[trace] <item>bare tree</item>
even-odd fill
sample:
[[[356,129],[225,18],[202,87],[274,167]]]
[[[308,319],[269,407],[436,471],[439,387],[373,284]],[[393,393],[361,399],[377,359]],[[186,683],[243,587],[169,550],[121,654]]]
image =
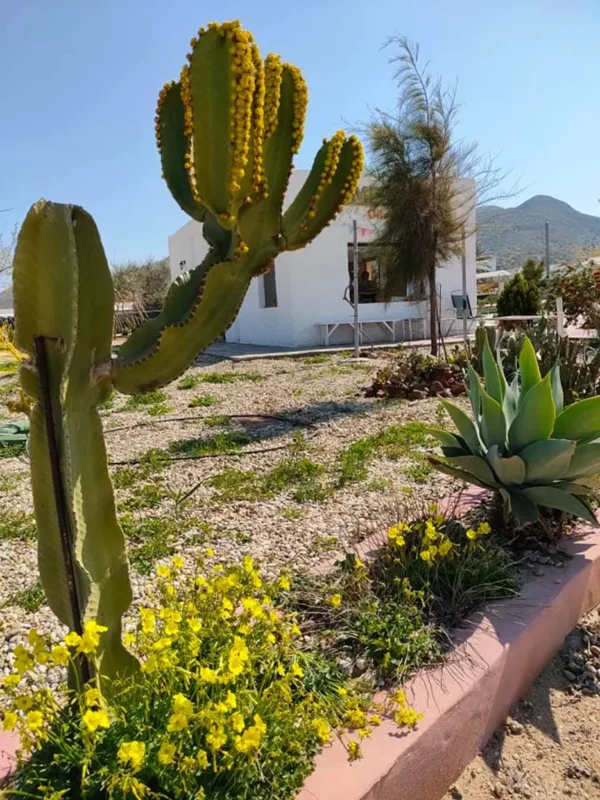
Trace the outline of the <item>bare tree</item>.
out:
[[[367,140],[370,160],[368,171],[372,181],[361,196],[381,222],[372,247],[381,265],[384,277],[383,294],[386,299],[405,294],[409,283],[416,297],[428,297],[430,308],[431,353],[437,355],[437,296],[436,267],[462,252],[463,238],[474,233],[474,209],[476,204],[516,194],[516,186],[501,195],[498,190],[509,174],[498,167],[493,158],[480,155],[477,145],[457,139],[455,132],[458,112],[457,85],[445,86],[440,78],[432,75],[428,63],[421,65],[419,61],[419,47],[403,37],[394,37],[385,44],[397,49],[391,61],[396,67],[395,77],[399,95],[395,113],[376,110],[362,130]]]
[[[18,229],[16,225],[10,233],[6,240],[3,237],[0,233],[0,278],[5,275],[8,275],[12,271],[13,259],[17,236]]]

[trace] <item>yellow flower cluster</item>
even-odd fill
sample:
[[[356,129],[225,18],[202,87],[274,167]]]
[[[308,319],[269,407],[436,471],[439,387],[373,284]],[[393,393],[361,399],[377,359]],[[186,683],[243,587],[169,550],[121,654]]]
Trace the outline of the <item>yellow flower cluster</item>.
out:
[[[343,192],[341,198],[341,206],[349,204],[352,200],[358,187],[360,179],[364,169],[364,151],[361,141],[353,134],[348,137],[348,142],[352,150],[352,168],[344,184]]]
[[[304,130],[308,101],[308,90],[306,82],[297,66],[284,62],[283,67],[291,77],[294,86],[293,99],[293,117],[292,140],[292,153],[295,154],[299,151],[304,135]]]
[[[439,559],[450,557],[458,550],[455,545],[442,529],[445,518],[441,515],[436,514],[424,521],[418,522],[412,525],[402,522],[390,528],[387,533],[389,543],[397,553],[398,557],[406,560],[417,557],[430,566]]]
[[[246,556],[239,565],[227,566],[216,562],[212,553],[208,564],[201,559],[196,574],[189,574],[181,557],[157,567],[157,577],[138,612],[138,620],[128,639],[142,664],[142,671],[131,678],[111,681],[109,698],[104,698],[100,686],[90,683],[76,693],[61,685],[62,713],[50,690],[34,689],[28,673],[41,663],[60,667],[66,678],[64,665],[85,655],[93,663],[104,627],[89,621],[81,634],[69,633],[62,644],[54,644],[35,630],[29,634],[29,646],[19,645],[16,658],[26,670],[3,678],[0,700],[3,728],[18,731],[25,751],[34,752],[41,746],[57,747],[61,760],[66,752],[86,752],[88,780],[104,780],[95,793],[115,796],[150,797],[149,784],[176,800],[201,797],[202,785],[214,786],[220,774],[247,787],[251,769],[259,776],[267,763],[269,775],[291,746],[300,760],[331,739],[333,732],[358,739],[347,743],[349,758],[360,757],[360,741],[381,723],[380,710],[393,713],[396,703],[380,706],[342,682],[324,697],[312,691],[315,663],[299,646],[300,629],[294,616],[274,604],[273,598],[292,588],[286,574],[273,581],[264,581],[251,558]],[[364,564],[356,558],[352,575],[364,572]],[[332,594],[331,605],[338,607],[342,598]],[[77,746],[50,744],[64,739]],[[410,723],[406,711],[402,724]]]
[[[161,148],[162,128],[162,111],[165,99],[171,89],[175,84],[174,80],[166,83],[160,91],[158,97],[154,121],[155,123],[155,136],[159,152]]]
[[[481,536],[487,535],[491,532],[491,528],[488,522],[481,522],[477,528],[478,529],[469,528],[466,532],[466,537],[471,541],[475,541]]]
[[[408,705],[407,696],[403,690],[398,690],[395,694],[394,698],[397,705],[397,709],[394,715],[394,720],[398,726],[403,727],[414,728],[423,717],[423,713],[417,713],[414,708],[413,708]]]
[[[316,210],[320,199],[326,187],[330,185],[336,173],[339,163],[340,154],[345,142],[345,135],[344,131],[339,129],[330,140],[323,140],[326,147],[325,161],[318,186],[309,203],[308,218],[313,219],[316,215]]]
[[[265,95],[264,118],[264,134],[265,140],[269,138],[276,128],[281,96],[281,88],[283,69],[280,56],[273,54],[268,54],[265,60]]]

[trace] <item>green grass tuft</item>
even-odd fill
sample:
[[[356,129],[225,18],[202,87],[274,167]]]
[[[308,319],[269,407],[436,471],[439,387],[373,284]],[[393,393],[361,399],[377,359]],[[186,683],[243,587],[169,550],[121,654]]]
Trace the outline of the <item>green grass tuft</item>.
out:
[[[179,455],[199,456],[204,455],[216,455],[226,453],[241,451],[243,446],[249,444],[252,440],[246,433],[240,432],[222,432],[208,438],[183,439],[173,442],[169,447],[170,452]]]
[[[204,420],[204,424],[210,427],[229,427],[232,423],[232,418],[227,415],[213,415],[215,416],[206,417]]]
[[[302,362],[305,364],[310,365],[328,363],[332,360],[332,355],[323,353],[307,356],[302,358]]]
[[[268,499],[274,495],[265,487],[264,482],[258,474],[252,471],[245,471],[232,468],[228,469],[209,479],[208,484],[218,491],[220,499],[228,501],[248,501],[253,502]]]
[[[39,582],[19,592],[11,595],[5,605],[17,605],[26,611],[32,613],[37,612],[46,601],[45,594],[43,588]]]
[[[202,407],[209,407],[217,404],[221,402],[219,399],[211,395],[199,395],[194,398],[191,401],[187,406],[191,408]]]
[[[151,406],[164,403],[167,399],[167,395],[165,391],[156,390],[143,394],[130,396],[124,406],[123,410],[128,411],[134,411],[147,406]]]
[[[181,379],[177,385],[177,388],[181,390],[187,390],[194,389],[197,385],[199,380],[197,375],[186,375]]]
[[[27,514],[22,512],[12,513],[5,508],[1,510],[0,519],[0,541],[26,541],[35,539],[36,535],[36,527],[35,520],[32,514]]]

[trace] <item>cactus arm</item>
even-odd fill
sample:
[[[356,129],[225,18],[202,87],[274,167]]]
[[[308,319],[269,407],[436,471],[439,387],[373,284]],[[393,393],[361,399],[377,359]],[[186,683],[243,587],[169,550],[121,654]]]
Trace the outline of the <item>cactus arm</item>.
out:
[[[171,317],[161,329],[152,349],[135,360],[130,360],[131,353],[127,353],[127,360],[120,354],[113,367],[113,382],[118,391],[128,394],[133,394],[164,386],[175,379],[186,370],[197,355],[214,341],[223,331],[227,330],[235,318],[249,286],[253,274],[248,257],[224,262],[209,267],[204,271],[195,291],[187,290],[185,294],[186,302],[185,311],[178,318]]]
[[[41,202],[30,209],[19,236],[14,263],[14,289],[17,344],[30,355],[32,364],[22,366],[23,386],[36,400],[32,413],[30,444],[32,487],[37,526],[40,575],[50,607],[64,624],[77,631],[87,619],[95,619],[110,630],[102,637],[98,654],[102,673],[109,676],[134,668],[136,663],[120,642],[121,616],[130,605],[131,597],[124,538],[116,519],[113,494],[108,474],[101,425],[96,406],[110,391],[109,362],[114,301],[110,273],[94,222],[81,208]],[[50,291],[37,292],[43,281]]]
[[[173,197],[185,213],[201,223],[206,215],[206,208],[194,199],[190,183],[190,177],[185,165],[188,148],[188,141],[185,134],[184,107],[181,97],[181,84],[172,82],[166,85],[160,92],[156,111],[155,124],[156,139],[160,154],[163,177]]]
[[[276,243],[275,256],[283,246],[283,240],[279,242],[282,225],[282,208],[293,164],[293,157],[299,144],[298,135],[302,136],[307,99],[307,91],[305,83],[297,68],[281,63],[279,57],[270,54],[265,61],[266,80],[264,169],[268,190],[267,197],[246,209],[240,214],[239,225],[242,238],[251,250],[260,248],[265,242]]]
[[[302,248],[315,238],[338,214],[342,206],[351,200],[356,190],[362,172],[364,161],[362,146],[357,138],[352,136],[346,140],[342,131],[338,131],[332,139],[325,142],[318,152],[306,182],[283,216],[283,235],[286,241],[286,250],[292,250]]]

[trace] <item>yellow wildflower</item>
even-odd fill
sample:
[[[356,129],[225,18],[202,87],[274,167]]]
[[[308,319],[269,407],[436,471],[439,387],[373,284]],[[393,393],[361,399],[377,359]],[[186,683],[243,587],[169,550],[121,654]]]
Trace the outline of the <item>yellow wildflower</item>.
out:
[[[12,674],[5,677],[2,682],[3,686],[10,688],[14,688],[20,683],[21,677],[17,674]]]
[[[158,670],[158,661],[156,655],[151,655],[141,666],[142,671],[148,674],[152,674]]]
[[[214,557],[215,555],[215,553],[213,549],[212,548],[208,548],[206,551],[206,556],[209,557]]]
[[[172,636],[176,635],[179,631],[179,627],[177,623],[173,620],[169,620],[164,627],[164,631],[168,636]]]
[[[220,750],[226,744],[227,740],[227,736],[222,728],[214,728],[206,737],[206,742],[210,749],[214,751]]]
[[[12,731],[16,726],[18,721],[18,717],[16,713],[8,711],[4,713],[3,724],[3,730],[8,731]]]
[[[382,721],[381,717],[378,715],[372,715],[369,719],[369,724],[372,726],[377,727],[381,725]]]
[[[136,640],[135,634],[131,632],[127,631],[124,635],[123,640],[124,645],[126,646],[130,646],[134,644]]]
[[[221,605],[223,610],[228,611],[232,611],[235,609],[234,608],[233,604],[229,598],[225,597],[222,601]]]
[[[176,749],[175,745],[167,741],[163,741],[160,748],[158,752],[158,759],[160,763],[164,766],[168,766],[173,763],[175,759]]]
[[[201,667],[200,672],[200,678],[203,682],[210,683],[216,683],[218,680],[218,675],[216,671],[208,667]]]
[[[336,593],[328,598],[328,602],[331,607],[335,609],[339,608],[342,602],[342,598],[340,594]]]
[[[289,579],[285,576],[281,575],[279,579],[278,585],[281,590],[285,591],[289,591],[291,587]]]
[[[438,551],[440,556],[444,557],[448,555],[454,545],[450,539],[446,539],[440,543],[438,547]]]
[[[438,547],[435,545],[430,545],[429,550],[430,555],[431,555],[433,559],[438,553]]]
[[[170,579],[172,575],[171,569],[165,565],[159,565],[156,569],[156,573],[158,577],[165,579]]]
[[[261,604],[255,598],[247,597],[242,599],[242,605],[245,611],[248,611],[254,618],[259,619],[265,616],[265,611]]]
[[[199,618],[194,617],[187,620],[187,624],[190,629],[193,633],[198,633],[202,628],[202,623]]]
[[[290,629],[291,634],[295,636],[300,636],[302,632],[300,628],[297,623],[293,623]]]
[[[194,712],[193,705],[191,701],[181,693],[179,693],[173,696],[172,703],[173,711],[177,714],[182,714],[190,717]]]
[[[312,726],[314,729],[317,736],[321,743],[325,744],[330,740],[331,732],[330,726],[326,720],[322,718],[320,718],[312,721]]]
[[[350,761],[354,761],[362,758],[362,753],[360,745],[357,741],[352,740],[348,742],[348,755]]]
[[[152,649],[158,651],[164,650],[171,646],[172,642],[172,639],[168,637],[162,637],[156,641],[152,645]]]
[[[290,670],[291,674],[295,677],[301,678],[305,675],[303,670],[298,663],[294,662],[291,666]]]
[[[81,640],[80,635],[73,631],[67,634],[64,638],[64,644],[71,648],[76,647],[80,644]]]
[[[135,741],[129,742],[122,742],[117,753],[117,757],[120,762],[131,767],[133,771],[137,771],[141,766],[144,759],[146,747],[143,742]]]
[[[18,710],[25,711],[29,711],[33,706],[33,699],[28,695],[24,695],[17,698],[15,705]]]
[[[420,552],[420,558],[427,563],[431,563],[431,554],[428,549]]]
[[[469,540],[473,541],[477,539],[477,533],[474,529],[470,528],[466,531],[466,536]]]
[[[140,608],[139,612],[141,620],[143,632],[149,634],[155,632],[156,628],[156,619],[155,614],[153,610],[149,608]]]
[[[168,732],[175,732],[183,730],[187,728],[189,724],[189,718],[187,715],[180,713],[175,713],[169,717],[167,728]]]
[[[26,716],[25,721],[27,726],[30,731],[34,733],[38,731],[42,728],[44,721],[42,713],[39,711],[30,711]]]
[[[238,752],[245,753],[259,748],[263,734],[266,729],[263,725],[254,725],[250,727],[236,740],[235,747]]]
[[[110,721],[107,713],[104,709],[96,710],[88,709],[84,714],[82,718],[85,725],[89,731],[94,732],[99,728],[110,728]]]
[[[97,688],[91,687],[85,691],[85,702],[87,706],[97,706],[101,705],[103,700],[101,692]]]
[[[245,722],[243,716],[238,712],[234,713],[231,718],[231,723],[232,727],[235,732],[240,733],[244,730],[245,726]]]
[[[84,626],[84,631],[77,646],[78,652],[89,654],[93,652],[98,646],[100,642],[100,634],[105,632],[109,629],[105,626],[100,625],[94,620],[87,620]]]
[[[172,559],[171,563],[173,567],[177,569],[181,569],[183,568],[185,563],[183,558],[177,555],[172,558]]]
[[[360,709],[356,708],[350,710],[347,715],[345,722],[346,726],[350,729],[358,729],[366,727],[366,717],[365,712]]]
[[[480,535],[486,535],[490,533],[491,532],[491,528],[488,522],[481,522],[478,527],[477,532]]]
[[[235,693],[228,691],[226,699],[225,704],[228,710],[234,710],[237,706],[237,699]]]
[[[200,769],[207,769],[209,764],[207,752],[203,750],[199,750],[196,757],[197,762]]]
[[[430,541],[435,541],[438,536],[438,533],[436,529],[431,520],[427,520],[425,527],[425,537]]]
[[[412,728],[414,728],[419,720],[423,718],[423,714],[417,712],[412,708],[407,707],[403,708],[399,708],[394,714],[394,718],[397,725]]]

